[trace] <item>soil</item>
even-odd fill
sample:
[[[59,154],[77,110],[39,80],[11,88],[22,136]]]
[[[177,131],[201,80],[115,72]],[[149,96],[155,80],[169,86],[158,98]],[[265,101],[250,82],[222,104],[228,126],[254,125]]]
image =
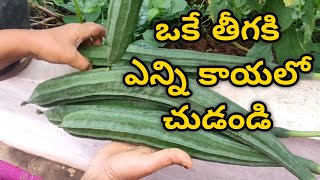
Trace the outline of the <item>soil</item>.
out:
[[[62,18],[63,17],[59,15],[54,13],[53,11],[57,11],[60,15],[61,14],[67,15],[67,12],[62,10],[62,8],[54,6],[54,7],[55,8],[51,7],[42,8],[42,6],[35,4],[29,3],[30,9],[30,18],[31,28],[34,29],[45,29],[52,28],[60,26],[64,24]],[[51,12],[52,9],[56,9],[52,11]]]
[[[247,52],[240,49],[231,43],[224,43],[215,41],[210,38],[201,38],[199,41],[190,43],[188,42],[181,41],[173,43],[171,42],[166,44],[165,48],[172,49],[185,49],[203,52],[212,53],[225,54],[230,55],[245,56]],[[248,48],[252,46],[252,44],[250,43],[245,43],[247,44],[239,43],[243,46]]]
[[[6,145],[0,142],[0,160],[2,160],[16,166],[21,168],[33,174],[34,175],[41,177],[46,180],[78,180],[82,177],[84,172],[75,169],[70,167],[53,162],[43,158],[28,154],[19,150],[17,150]]]

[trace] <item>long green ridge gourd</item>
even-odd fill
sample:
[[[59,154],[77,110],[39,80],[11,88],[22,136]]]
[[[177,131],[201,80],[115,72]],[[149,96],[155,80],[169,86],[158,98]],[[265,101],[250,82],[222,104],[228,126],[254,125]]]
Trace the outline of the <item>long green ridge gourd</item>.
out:
[[[106,57],[107,63],[105,60],[104,65],[111,65],[115,61],[120,59],[126,51],[127,47],[133,40],[134,33],[136,29],[137,21],[138,23],[139,13],[143,0],[110,0],[108,11],[108,14],[106,26],[107,29],[106,34],[106,43],[107,47],[103,49],[103,53],[106,53]]]
[[[39,114],[43,114],[47,117],[49,121],[55,124],[57,123],[61,123],[64,117],[69,114],[78,111],[90,109],[93,110],[104,110],[108,112],[115,110],[124,109],[133,109],[138,111],[143,110],[157,111],[162,112],[163,115],[165,112],[162,106],[158,106],[154,104],[149,103],[149,101],[143,102],[143,103],[139,101],[132,101],[124,99],[125,100],[113,100],[95,101],[80,103],[84,105],[75,105],[57,106],[50,108],[47,110],[43,112],[39,112]]]
[[[230,137],[236,137],[240,141],[250,143],[251,146],[265,153],[271,158],[279,163],[291,172],[300,179],[315,179],[315,176],[293,156],[293,154],[287,150],[285,146],[274,136],[269,132],[259,132],[261,131],[254,132],[250,132],[246,130],[241,131],[237,132],[228,130],[220,132],[223,134]],[[243,114],[247,114],[247,111],[237,104],[217,93],[207,88],[200,87],[195,81],[189,80],[189,88],[193,91],[193,96],[189,98],[191,102],[200,102],[205,107],[215,107],[222,103],[228,103],[228,114],[236,112]]]
[[[118,140],[129,142],[139,143],[162,149],[171,148],[180,148],[184,150],[193,157],[204,160],[222,162],[219,155],[213,155],[207,152],[208,151],[203,152],[198,149],[194,149],[181,145],[175,143],[169,142],[164,138],[152,138],[146,134],[142,135],[133,134],[115,131],[113,128],[112,131],[104,130],[100,127],[91,128],[87,127],[83,128],[75,128],[71,126],[63,129],[73,135],[94,138]],[[106,105],[103,103],[99,105],[70,105],[53,107],[42,113],[47,117],[49,121],[56,125],[61,126],[63,120],[67,115],[86,110],[103,112],[107,114],[117,112],[117,113],[137,115],[142,116],[150,122],[150,119],[159,118],[161,114],[165,114],[165,111],[144,110],[136,106],[123,106],[116,104],[109,103]],[[278,166],[280,165],[266,156],[265,155],[263,160],[260,152],[248,146],[244,146],[244,144],[239,144],[238,147],[247,148],[246,151],[250,151],[250,156],[261,157],[257,159],[245,160],[241,160],[230,157],[224,157],[224,163],[237,164],[247,166]],[[314,162],[297,156],[313,173],[320,173],[320,166]],[[154,120],[149,123],[155,123],[157,131],[172,135],[168,132],[163,130],[159,121]],[[213,137],[218,136],[219,139],[225,137],[220,135],[217,133],[212,133]],[[184,138],[184,133],[173,134]],[[232,139],[230,139],[235,143],[240,143]],[[117,123],[116,118],[114,118],[114,122]],[[197,137],[197,132],[193,134]],[[91,122],[90,118],[86,120]],[[109,119],[104,119],[105,121],[109,121]],[[139,126],[139,123],[133,125]],[[141,133],[145,133],[143,130]]]
[[[43,83],[38,86],[31,97],[26,103],[34,103],[43,106],[53,103],[57,101],[68,103],[71,99],[84,97],[88,100],[93,96],[126,96],[150,100],[162,103],[167,104],[173,107],[178,107],[184,103],[190,103],[192,109],[202,114],[207,107],[215,107],[222,103],[226,103],[229,105],[228,109],[228,113],[237,112],[244,114],[248,113],[246,110],[219,94],[207,88],[200,87],[194,80],[189,79],[189,89],[193,92],[193,96],[189,98],[171,98],[167,96],[165,88],[160,86],[154,87],[134,87],[128,88],[123,83],[123,75],[128,72],[128,68],[124,67],[125,70],[118,70],[108,71],[108,68],[104,71],[101,69],[84,72],[80,74],[66,76],[63,78],[54,79]],[[269,132],[257,132],[253,133],[245,130],[240,132],[235,132],[227,130],[221,133],[232,138],[236,137],[240,141],[246,142],[256,149],[262,152],[297,176],[300,179],[306,180],[315,179],[312,173],[294,157],[278,139]]]
[[[184,67],[195,68],[195,72],[198,66],[221,65],[232,67],[239,65],[243,65],[247,63],[254,62],[255,59],[248,57],[233,56],[229,55],[208,53],[204,53],[195,51],[179,49],[152,48],[141,47],[133,45],[129,45],[127,49],[125,54],[121,57],[121,61],[117,61],[114,65],[128,64],[133,57],[139,58],[145,62],[150,63],[156,59],[164,59],[169,61],[173,64],[180,67]],[[89,58],[92,64],[98,66],[105,66],[104,60],[107,58],[104,52],[105,46],[94,46],[92,47],[87,47],[80,49],[81,54]],[[275,63],[268,63],[268,66],[275,67]]]
[[[168,132],[163,129],[159,120],[159,119],[163,113],[155,111],[144,111],[142,110],[138,112],[134,110],[118,108],[119,110],[114,109],[113,111],[107,112],[100,110],[84,110],[69,114],[63,120],[60,126],[63,128],[76,129],[91,129],[112,131],[119,132],[124,132],[132,134],[143,135],[154,138],[160,137],[169,142],[187,146],[197,150],[215,155],[224,156],[231,158],[247,161],[262,162],[268,161],[265,155],[261,153],[254,153],[255,151],[242,144],[236,143],[203,131],[198,131],[197,133],[187,132]],[[234,147],[237,151],[231,152],[227,150]],[[253,155],[248,156],[248,153],[253,153]],[[92,114],[91,118],[87,117]],[[77,125],[73,124],[77,121]],[[273,161],[269,159],[269,163]]]
[[[111,131],[102,130],[82,129],[76,129],[64,128],[65,131],[72,135],[79,137],[86,138],[107,139],[127,142],[136,143],[153,147],[161,149],[175,148],[179,148],[183,150],[193,157],[199,159],[208,161],[219,162],[227,164],[234,164],[245,166],[263,167],[267,167],[271,166],[272,167],[277,166],[277,164],[273,162],[268,163],[264,162],[257,162],[240,160],[232,158],[228,158],[223,156],[215,155],[206,152],[198,151],[189,147],[183,146],[165,141],[161,139],[127,133]]]
[[[156,59],[164,59],[169,61],[175,66],[179,66],[190,76],[196,75],[197,71],[197,67],[202,66],[226,66],[230,68],[237,66],[242,66],[248,63],[254,63],[257,59],[246,57],[235,56],[229,55],[208,53],[198,52],[190,50],[176,49],[154,48],[141,47],[133,45],[129,45],[125,53],[122,57],[120,61],[115,62],[112,66],[130,65],[129,64],[132,57],[136,57],[140,59],[149,65]],[[106,67],[105,61],[107,58],[105,52],[106,46],[99,46],[97,47],[87,47],[80,49],[81,54],[85,56],[90,60],[93,65],[102,67]],[[320,80],[320,73],[311,73],[307,74],[300,74],[302,79],[311,79]],[[278,66],[278,65],[274,63],[266,62],[267,66],[272,69]]]
[[[119,107],[140,110],[147,110],[162,111],[164,115],[168,113],[167,112],[171,107],[167,106],[167,107],[163,104],[156,103],[148,101],[134,100],[128,100],[127,97],[123,97],[120,99],[98,100],[81,102],[70,105],[54,106],[45,111],[38,111],[38,114],[42,114],[46,116],[49,121],[55,124],[61,123],[64,117],[69,114],[73,112],[84,110],[91,108],[96,109],[113,109],[114,106]],[[319,137],[320,131],[301,131],[291,130],[279,127],[274,127],[270,132],[277,138],[294,138],[315,137]]]
[[[271,131],[273,134],[279,138],[294,138],[311,137],[320,137],[320,132],[318,131],[302,131],[290,130],[283,128],[273,128]]]
[[[77,86],[71,82],[77,76],[82,76],[86,77],[85,74],[89,75],[94,77],[92,79],[101,75],[108,76],[112,76],[113,72],[107,72],[110,70],[101,68],[91,71],[82,72],[78,72],[71,74],[55,78],[49,81],[39,85],[28,102],[22,104],[34,103],[44,107],[58,106],[48,110],[46,113],[55,114],[56,110],[60,111],[60,108],[65,108],[59,105],[71,104],[90,105],[118,105],[124,107],[130,107],[128,106],[137,107],[141,107],[142,109],[155,110],[163,110],[165,114],[172,105],[165,103],[161,103],[158,101],[152,101],[150,100],[146,101],[141,98],[137,97],[137,98],[127,96],[111,95],[106,96],[102,95],[92,95],[88,97],[84,96],[85,97],[67,99],[63,98],[60,100],[55,101],[54,99],[46,104],[45,102],[42,102],[46,96],[46,94],[42,94],[47,90],[41,87],[49,86],[49,89],[55,86],[55,84],[61,81],[60,86],[64,86],[64,81],[72,86]],[[296,131],[292,131],[284,128],[274,127],[271,132],[278,138],[295,137],[318,137],[320,132]],[[133,67],[127,67],[117,68],[130,71],[130,69]],[[37,101],[39,95],[41,100]],[[230,100],[229,103],[236,104]],[[79,81],[76,78],[75,81]],[[80,77],[81,81],[83,79]],[[104,74],[108,73],[108,75]],[[66,79],[70,78],[70,80]]]

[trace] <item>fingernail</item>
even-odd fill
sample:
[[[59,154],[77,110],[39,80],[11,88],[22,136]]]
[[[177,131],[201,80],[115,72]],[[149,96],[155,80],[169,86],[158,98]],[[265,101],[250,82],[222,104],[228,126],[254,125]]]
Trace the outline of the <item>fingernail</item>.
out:
[[[93,68],[93,66],[90,62],[88,70],[92,70]]]
[[[193,165],[192,160],[190,164],[190,162],[184,162],[184,167],[185,165],[186,169],[191,169]]]
[[[190,169],[190,167],[188,163],[184,163],[182,164],[185,169]]]

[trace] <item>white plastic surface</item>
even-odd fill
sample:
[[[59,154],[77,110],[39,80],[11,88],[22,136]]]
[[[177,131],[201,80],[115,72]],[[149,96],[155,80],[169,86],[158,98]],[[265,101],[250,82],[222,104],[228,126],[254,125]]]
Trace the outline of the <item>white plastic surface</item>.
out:
[[[0,82],[0,141],[23,151],[33,154],[83,170],[87,168],[91,158],[100,147],[107,142],[92,140],[88,140],[72,137],[47,121],[45,117],[36,115],[37,106],[31,105],[21,107],[20,104],[29,97],[38,83],[51,78],[68,73],[74,70],[66,66],[48,64],[42,61],[34,60],[25,71],[16,77],[5,81]],[[227,83],[222,83],[213,89],[238,103],[247,109],[249,109],[252,102],[259,100],[265,102],[268,106],[276,125],[290,129],[309,130],[315,130],[320,131],[320,97],[319,93],[320,89],[320,81],[302,81],[293,88],[282,88],[274,86],[270,88],[236,88]],[[195,160],[193,169],[188,171],[178,167],[171,167],[158,172],[145,179],[193,179],[197,180],[206,179],[297,179],[282,168],[253,168],[225,165]],[[299,154],[313,159],[320,163],[320,145],[319,141],[313,140],[294,140],[290,139],[285,141],[289,148]]]

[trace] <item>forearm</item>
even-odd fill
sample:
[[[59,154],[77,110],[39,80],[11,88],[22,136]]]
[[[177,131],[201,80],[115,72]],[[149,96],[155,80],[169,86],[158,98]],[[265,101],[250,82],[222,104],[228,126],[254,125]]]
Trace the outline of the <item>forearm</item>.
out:
[[[37,38],[36,33],[35,31],[31,30],[0,30],[0,69],[1,69],[14,62],[25,57],[32,55],[32,52],[35,47],[34,46],[35,39]]]
[[[69,24],[55,28],[44,30],[0,30],[0,70],[13,62],[28,56],[43,60],[50,63],[59,64],[67,64],[79,70],[87,70],[91,68],[91,65],[87,58],[80,54],[77,49],[82,42],[91,38],[94,41],[86,44],[87,45],[101,45],[103,38],[105,35],[105,30],[103,26],[92,23],[86,23],[82,24]]]

